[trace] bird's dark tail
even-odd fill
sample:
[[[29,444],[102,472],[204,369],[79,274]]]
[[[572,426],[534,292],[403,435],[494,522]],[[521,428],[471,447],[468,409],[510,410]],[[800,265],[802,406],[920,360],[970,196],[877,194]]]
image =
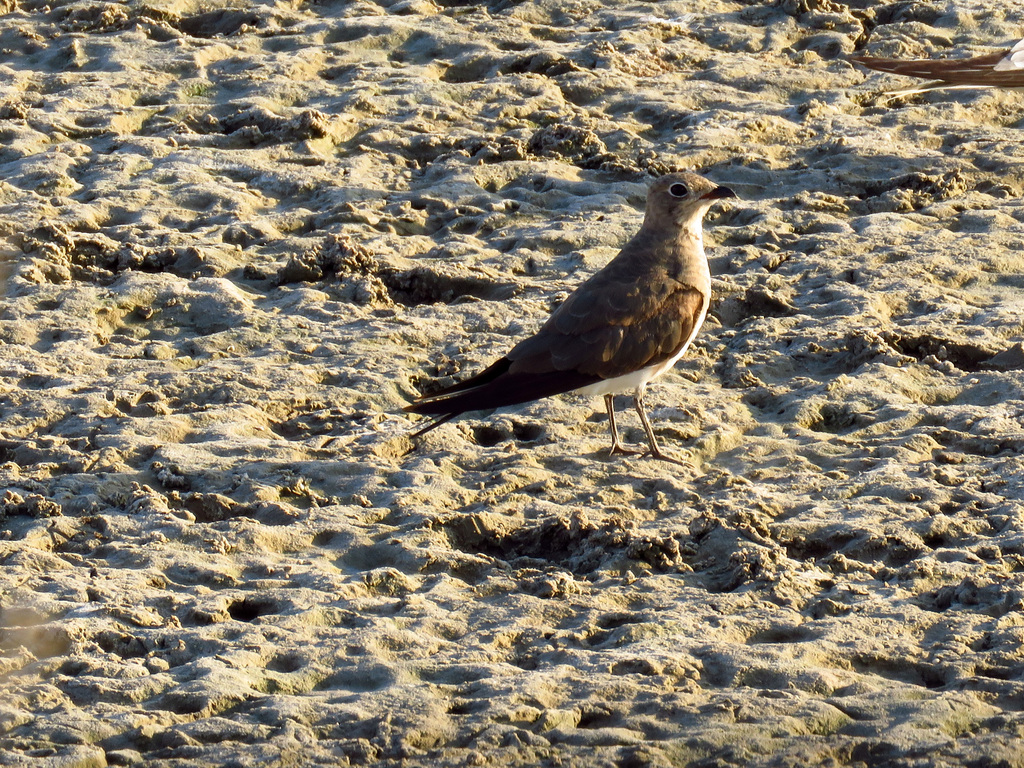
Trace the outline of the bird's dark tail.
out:
[[[403,408],[407,412],[439,417],[412,435],[417,437],[467,411],[486,410],[519,404],[570,391],[599,381],[600,377],[572,371],[547,371],[540,373],[508,373],[512,362],[507,358],[502,358],[480,373],[464,381],[423,397]]]
[[[460,413],[456,412],[452,413],[444,414],[435,419],[422,428],[411,434],[409,437],[413,439],[421,436],[426,433],[456,417]]]
[[[488,396],[479,397],[478,392],[492,383],[506,373],[511,363],[507,358],[502,358],[480,373],[468,379],[419,398],[414,402],[403,409],[407,412],[441,417],[412,436],[418,436],[468,410],[492,408],[500,406],[490,404]]]

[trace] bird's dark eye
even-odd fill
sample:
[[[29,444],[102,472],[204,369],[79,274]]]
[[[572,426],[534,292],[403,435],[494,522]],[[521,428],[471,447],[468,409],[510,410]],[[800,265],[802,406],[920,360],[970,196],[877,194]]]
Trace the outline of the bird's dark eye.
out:
[[[683,183],[675,183],[670,186],[669,191],[672,196],[678,198],[686,197],[688,193],[688,189]]]

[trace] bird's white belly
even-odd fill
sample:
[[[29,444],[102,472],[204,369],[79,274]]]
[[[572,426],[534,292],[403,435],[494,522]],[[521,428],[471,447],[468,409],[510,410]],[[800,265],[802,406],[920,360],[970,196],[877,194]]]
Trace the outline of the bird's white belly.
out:
[[[674,363],[679,358],[674,358],[673,360],[645,368],[614,378],[601,381],[575,390],[576,393],[587,395],[596,395],[615,394],[637,390],[644,386],[651,380],[662,373]]]

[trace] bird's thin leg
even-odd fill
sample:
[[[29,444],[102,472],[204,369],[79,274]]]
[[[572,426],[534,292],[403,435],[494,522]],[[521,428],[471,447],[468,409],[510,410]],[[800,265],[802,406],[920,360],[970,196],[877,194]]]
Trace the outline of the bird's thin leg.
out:
[[[642,385],[636,392],[634,398],[635,406],[647,435],[650,446],[649,456],[683,466],[690,466],[685,462],[675,458],[662,452],[657,442],[656,438],[645,411],[644,402],[645,389]]]
[[[612,438],[612,445],[609,454],[610,456],[618,453],[630,455],[640,453],[637,451],[626,449],[620,441],[617,430],[614,411],[614,396],[611,394],[605,394],[604,399],[608,416],[610,430]]]

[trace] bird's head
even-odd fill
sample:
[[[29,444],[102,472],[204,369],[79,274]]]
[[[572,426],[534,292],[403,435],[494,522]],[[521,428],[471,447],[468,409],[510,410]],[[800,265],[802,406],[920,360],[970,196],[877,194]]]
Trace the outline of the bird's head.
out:
[[[644,224],[657,226],[669,224],[689,230],[699,229],[703,216],[714,202],[722,198],[736,197],[735,193],[727,187],[717,185],[697,175],[683,172],[670,174],[659,178],[649,187]]]

